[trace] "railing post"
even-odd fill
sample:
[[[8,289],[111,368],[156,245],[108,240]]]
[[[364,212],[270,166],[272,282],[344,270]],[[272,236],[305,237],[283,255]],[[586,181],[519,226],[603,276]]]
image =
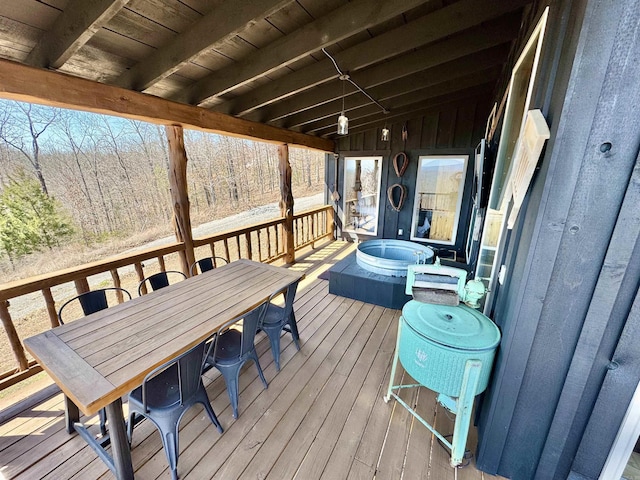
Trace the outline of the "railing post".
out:
[[[327,227],[326,233],[332,232],[332,239],[336,240],[336,233],[334,216],[336,211],[333,208],[325,210],[326,214],[326,222],[327,220],[326,229]]]
[[[253,255],[252,246],[251,235],[248,231],[245,235],[246,247],[247,253],[247,257],[250,261],[251,260],[253,259]]]
[[[134,263],[134,267],[138,277],[138,281],[141,282],[144,278],[144,273],[142,264],[139,262]],[[148,292],[146,287],[146,283],[145,283],[141,285],[140,290],[143,295],[146,295]]]
[[[42,291],[44,297],[47,310],[52,328],[59,326],[59,320],[57,314],[55,306],[55,302],[50,288],[43,288]]]
[[[11,318],[8,308],[9,302],[5,300],[0,300],[0,319],[6,332],[12,349],[19,366],[19,371],[24,371],[28,369],[28,362],[23,348],[16,330]]]
[[[90,291],[89,282],[88,284],[87,278],[82,278],[74,280],[74,282],[76,289],[77,294],[80,295],[84,293],[86,293]]]
[[[114,285],[114,287],[118,288],[122,288],[121,286],[121,282],[117,269],[111,269],[110,272]],[[123,291],[118,290],[116,292],[116,296],[119,304],[124,302],[124,296],[122,292]]]
[[[187,184],[187,157],[184,145],[183,127],[175,125],[168,125],[165,128],[169,146],[169,157],[170,161],[169,178],[170,188],[173,206],[173,220],[176,239],[180,242],[184,242],[184,256],[180,255],[183,273],[188,276],[190,275],[189,266],[195,262],[194,246],[190,218],[190,207]]]
[[[284,218],[283,230],[284,236],[285,263],[295,263],[295,249],[294,240],[293,219],[294,201],[292,191],[292,172],[289,160],[289,153],[288,144],[278,146],[279,167],[280,177],[280,191],[281,195],[280,204],[281,214]]]

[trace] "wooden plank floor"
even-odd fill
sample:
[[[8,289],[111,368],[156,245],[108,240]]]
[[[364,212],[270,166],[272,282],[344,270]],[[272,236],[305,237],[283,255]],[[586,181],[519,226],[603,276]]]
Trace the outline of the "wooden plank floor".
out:
[[[282,371],[276,372],[267,340],[262,333],[257,339],[257,350],[270,388],[264,390],[252,364],[245,366],[240,380],[239,419],[233,420],[223,380],[215,369],[209,372],[205,380],[211,402],[225,430],[222,436],[217,432],[200,406],[192,408],[181,420],[178,476],[187,479],[372,479],[474,479],[497,478],[475,470],[474,462],[457,472],[449,466],[447,453],[426,429],[395,401],[385,404],[382,398],[388,384],[399,312],[328,294],[328,281],[316,278],[320,273],[353,250],[353,245],[333,242],[307,256],[292,268],[305,270],[308,277],[300,287],[295,304],[302,345],[301,351],[297,352],[288,335],[282,338]],[[77,435],[68,435],[64,429],[62,395],[57,393],[34,406],[26,408],[0,425],[0,479],[110,479],[114,476]],[[149,421],[143,421],[134,431],[132,453],[136,479],[171,478],[158,432]],[[443,433],[451,433],[453,425],[445,411],[436,405],[435,394],[422,388],[403,390],[402,397]],[[475,432],[472,428],[469,445],[474,450]],[[95,418],[87,421],[95,426]]]

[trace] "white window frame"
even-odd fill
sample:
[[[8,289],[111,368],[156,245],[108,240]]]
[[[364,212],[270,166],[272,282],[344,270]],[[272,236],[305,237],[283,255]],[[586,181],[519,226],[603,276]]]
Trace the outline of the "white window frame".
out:
[[[380,197],[381,183],[383,164],[383,156],[350,156],[348,157],[344,157],[343,175],[343,183],[342,190],[343,192],[344,206],[341,217],[342,217],[343,232],[359,235],[377,236],[379,222],[380,220]],[[347,179],[347,165],[349,161],[356,161],[358,160],[362,161],[367,160],[377,160],[379,164],[377,180],[376,216],[375,225],[373,232],[369,232],[356,228],[347,228],[347,209],[350,208],[348,204],[351,198],[351,194],[348,190],[346,179]]]
[[[423,155],[419,157],[416,178],[411,227],[410,234],[410,239],[413,241],[445,245],[455,245],[457,237],[459,221],[466,177],[469,160],[469,155]],[[461,188],[459,188],[455,212],[454,223],[452,231],[452,237],[450,241],[432,239],[414,236],[419,218],[419,213],[420,193],[418,190],[418,184],[420,175],[422,160],[437,160],[439,159],[455,159],[463,161],[463,166],[461,184]]]
[[[506,229],[508,209],[508,205],[502,205],[502,199],[504,195],[504,180],[508,173],[504,160],[506,147],[510,141],[516,142],[522,131],[529,108],[537,73],[548,15],[549,7],[546,7],[539,21],[526,44],[513,69],[509,87],[509,92],[506,104],[503,126],[513,122],[519,122],[519,127],[514,133],[515,138],[509,139],[501,136],[496,159],[496,164],[489,195],[488,203],[478,257],[479,261],[482,256],[483,250],[495,250],[490,276],[487,280],[488,291],[484,301],[483,314],[490,315],[496,288],[497,274],[499,270],[499,261],[502,257],[502,249],[500,248]],[[519,74],[525,60],[534,48],[535,50],[522,116],[520,119],[514,118],[514,100],[512,95],[515,78]],[[486,223],[491,214],[498,214],[503,215],[496,247],[489,247],[487,238],[489,231],[486,227]]]

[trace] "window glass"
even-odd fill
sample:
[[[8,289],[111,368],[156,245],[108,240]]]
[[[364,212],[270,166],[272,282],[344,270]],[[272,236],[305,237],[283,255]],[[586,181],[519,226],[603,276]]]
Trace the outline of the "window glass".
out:
[[[344,200],[343,231],[367,235],[377,235],[381,176],[382,164],[382,157],[345,157],[345,178],[343,196]]]

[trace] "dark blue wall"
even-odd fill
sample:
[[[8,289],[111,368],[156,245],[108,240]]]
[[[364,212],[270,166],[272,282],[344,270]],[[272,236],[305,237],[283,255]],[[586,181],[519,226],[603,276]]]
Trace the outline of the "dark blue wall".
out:
[[[502,236],[500,264],[506,267],[505,283],[496,287],[491,316],[503,331],[490,386],[478,406],[479,443],[476,463],[481,470],[516,479],[598,478],[640,377],[640,350],[636,347],[640,324],[640,120],[637,110],[640,88],[640,2],[629,0],[602,2],[595,0],[552,0],[533,2],[513,56],[514,61],[547,4],[551,8],[531,108],[541,108],[552,132],[514,229]],[[340,154],[377,154],[385,156],[380,203],[385,208],[379,227],[380,237],[397,238],[398,227],[409,234],[417,157],[422,154],[465,153],[470,155],[483,134],[490,107],[502,99],[511,71],[505,71],[502,91],[477,97],[475,101],[449,105],[393,123],[391,144],[379,142],[379,128],[348,136],[338,142]],[[385,188],[398,181],[390,164],[392,156],[402,149],[410,156],[411,165],[401,182],[409,188],[407,202],[399,214],[389,208]],[[464,205],[456,250],[461,254],[470,212],[468,202]],[[410,135],[405,146],[399,135],[405,121]],[[333,158],[327,170],[327,186],[333,186]]]
[[[465,192],[470,192],[474,166],[474,149],[483,136],[486,123],[492,105],[488,91],[479,96],[475,96],[463,102],[443,105],[397,123],[390,123],[391,137],[390,142],[381,142],[380,137],[380,128],[370,130],[341,138],[338,142],[340,156],[337,161],[338,167],[338,191],[342,197],[344,167],[343,158],[347,156],[362,155],[381,155],[383,159],[380,198],[380,213],[377,237],[362,235],[360,241],[375,238],[393,238],[409,240],[411,227],[418,157],[422,155],[438,155],[461,154],[469,156],[465,180]],[[437,244],[431,245],[436,249],[442,249],[444,255],[453,250],[459,259],[463,258],[470,217],[471,203],[470,195],[463,196],[456,243],[452,246]],[[397,183],[407,186],[406,200],[401,211],[397,213],[391,206],[387,197],[387,188]],[[405,152],[409,159],[409,166],[401,178],[396,175],[392,161],[394,156],[401,151]],[[329,154],[327,158],[326,181],[329,191],[333,191],[336,160]],[[405,123],[408,133],[406,143],[402,139],[402,127]],[[341,213],[344,199],[341,198],[338,206]],[[341,228],[338,229],[338,238],[342,237]],[[352,238],[352,234],[345,234],[343,238]],[[403,229],[403,235],[398,235],[398,229]]]

